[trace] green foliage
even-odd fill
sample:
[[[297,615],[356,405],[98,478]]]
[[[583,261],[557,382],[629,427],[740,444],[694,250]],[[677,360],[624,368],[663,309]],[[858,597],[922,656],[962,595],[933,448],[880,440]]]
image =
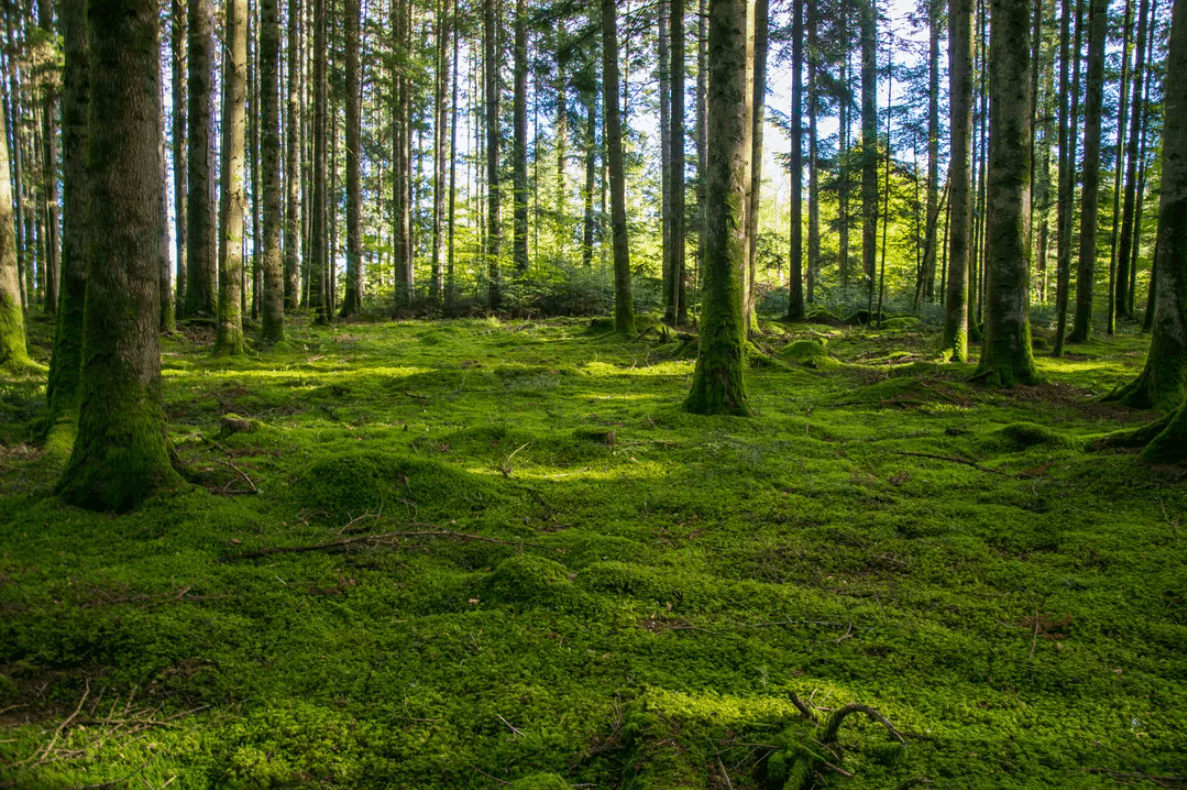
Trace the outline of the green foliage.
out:
[[[35,790],[132,780],[176,789],[545,787],[672,788],[899,787],[915,776],[956,788],[1114,787],[1117,772],[1180,777],[1187,718],[1187,548],[1182,539],[1187,500],[1177,468],[1139,466],[1125,447],[1086,454],[1080,448],[1114,428],[1143,425],[1146,415],[1095,400],[1139,371],[1145,342],[1135,333],[1092,345],[1090,358],[1036,360],[1051,384],[1004,393],[969,382],[974,366],[935,364],[932,326],[886,331],[863,326],[762,324],[761,344],[825,351],[836,366],[748,369],[753,418],[699,417],[680,408],[693,368],[666,344],[588,333],[589,319],[356,323],[320,330],[292,320],[288,345],[248,357],[214,361],[197,339],[168,338],[163,363],[169,435],[177,456],[201,484],[148,498],[134,513],[118,517],[70,508],[50,494],[63,456],[29,443],[44,400],[43,377],[0,381],[0,711],[0,781]],[[821,765],[820,733],[788,701],[789,688],[823,710],[857,701],[876,707],[909,737],[906,747],[888,742],[885,728],[853,715],[840,731],[846,780]],[[63,728],[45,764],[20,763],[44,749],[87,692],[78,717]],[[234,415],[259,426],[211,442]],[[33,349],[43,349],[48,325],[33,321]]]

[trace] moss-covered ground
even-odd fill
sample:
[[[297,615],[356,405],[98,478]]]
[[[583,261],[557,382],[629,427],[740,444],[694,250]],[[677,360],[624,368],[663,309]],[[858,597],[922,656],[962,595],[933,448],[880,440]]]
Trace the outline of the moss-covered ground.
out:
[[[1137,465],[1129,452],[1086,452],[1092,437],[1152,416],[1093,400],[1139,372],[1147,340],[1133,333],[1075,348],[1061,361],[1036,352],[1046,385],[998,391],[967,383],[976,367],[933,363],[937,334],[911,322],[890,330],[770,325],[747,378],[754,418],[688,416],[680,410],[694,364],[674,343],[630,342],[575,319],[537,322],[483,320],[291,326],[287,345],[239,359],[215,359],[198,331],[167,340],[163,360],[170,440],[197,482],[119,517],[72,509],[50,494],[63,454],[32,443],[44,396],[44,373],[5,378],[0,390],[0,787],[299,788],[778,788],[806,767],[826,786],[893,789],[924,781],[947,788],[1187,786],[1187,471]],[[835,748],[793,706],[790,691],[821,717],[852,701],[875,707],[904,735],[904,745],[862,715],[845,720]],[[50,328],[35,322],[34,355],[44,362]]]

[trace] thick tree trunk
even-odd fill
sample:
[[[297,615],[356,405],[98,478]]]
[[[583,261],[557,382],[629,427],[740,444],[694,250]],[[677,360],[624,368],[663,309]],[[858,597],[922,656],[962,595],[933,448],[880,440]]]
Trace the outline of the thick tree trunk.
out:
[[[60,296],[47,389],[47,402],[49,409],[47,446],[58,451],[53,433],[60,420],[72,425],[63,432],[67,441],[73,441],[73,425],[76,420],[82,363],[82,334],[85,303],[89,202],[89,182],[86,158],[88,136],[89,78],[86,0],[63,0],[59,7],[59,23],[64,52],[62,107],[63,179],[63,247]],[[11,206],[0,193],[0,212]],[[11,223],[0,216],[0,226],[9,227]]]
[[[994,385],[1034,384],[1039,382],[1032,351],[1029,318],[1029,258],[1027,240],[1030,210],[1030,100],[1029,59],[1030,14],[1028,0],[992,0],[992,33],[989,63],[990,104],[989,155],[987,174],[987,233],[986,280],[983,346],[977,377]]]
[[[487,242],[488,304],[493,310],[501,307],[502,295],[500,252],[502,234],[500,176],[499,164],[501,141],[500,118],[500,71],[501,67],[497,42],[498,30],[496,22],[498,0],[484,0],[485,91],[486,123],[487,224]]]
[[[174,182],[175,242],[176,269],[175,282],[176,316],[182,319],[185,315],[187,278],[187,191],[187,136],[186,123],[187,101],[186,65],[187,57],[187,33],[185,0],[172,0],[171,23],[172,69],[172,130]]]
[[[803,170],[803,154],[802,150],[803,128],[802,75],[804,61],[803,38],[803,3],[795,2],[794,7],[792,42],[792,104],[790,116],[791,126],[790,191],[791,212],[790,216],[789,291],[787,320],[802,321],[805,316],[803,285],[803,205],[802,192]],[[751,204],[751,228],[757,230],[757,197]],[[756,71],[756,97],[765,91],[765,82]],[[753,170],[757,174],[761,168],[761,148],[753,158]],[[751,237],[752,242],[750,253],[753,258],[756,254],[755,233]],[[756,100],[755,109],[757,114],[759,106]]]
[[[159,222],[161,181],[158,156],[160,107],[157,79],[129,79],[127,75],[152,75],[159,65],[158,4],[153,0],[109,0],[89,6],[91,87],[89,157],[92,178],[89,227],[103,231],[90,234],[88,259],[82,390],[78,436],[56,489],[67,502],[88,508],[123,511],[136,507],[152,490],[180,482],[170,465],[165,438],[158,327],[158,260],[154,240]]]
[[[513,172],[513,199],[514,203],[513,218],[513,254],[516,271],[521,276],[525,275],[529,267],[527,145],[527,23],[527,0],[516,0],[514,59],[513,129],[514,137]]]
[[[285,276],[282,246],[281,186],[280,95],[279,66],[280,29],[278,0],[260,0],[260,110],[262,130],[260,152],[263,210],[263,290],[261,302],[262,326],[261,337],[266,342],[275,343],[284,339]]]
[[[1089,34],[1085,116],[1083,179],[1081,215],[1080,249],[1077,273],[1076,304],[1072,331],[1067,340],[1072,343],[1083,343],[1091,339],[1099,208],[1100,157],[1105,53],[1108,0],[1089,0]]]
[[[684,79],[685,65],[684,26],[684,0],[674,0],[671,7],[671,46],[670,55],[671,75],[670,152],[671,174],[669,181],[670,195],[671,227],[669,241],[669,292],[667,301],[670,317],[674,308],[674,324],[683,325],[688,320],[685,287],[685,137]]]
[[[339,315],[344,317],[351,316],[361,308],[362,288],[362,225],[361,156],[361,98],[359,52],[359,34],[360,8],[358,0],[345,0],[346,150],[347,249],[345,294]],[[440,239],[439,195],[435,203],[435,238]],[[437,285],[434,302],[439,298],[439,276],[433,279]],[[438,90],[438,107],[443,103],[443,97]],[[438,154],[438,161],[443,161],[443,155]],[[439,261],[439,255],[433,259]]]
[[[226,0],[225,67],[224,71],[222,128],[221,221],[218,321],[214,354],[219,355],[239,355],[245,351],[241,315],[243,264],[242,245],[245,201],[243,177],[245,153],[246,91],[246,52],[247,0]]]
[[[603,95],[605,103],[604,124],[607,152],[608,177],[611,207],[611,224],[615,287],[615,329],[622,334],[633,334],[635,329],[632,293],[625,197],[625,170],[621,120],[619,108],[619,84],[616,0],[601,0],[602,15]]]
[[[186,315],[213,317],[217,311],[217,220],[215,194],[214,85],[215,76],[213,0],[188,0],[188,106],[187,119],[188,199],[186,211],[187,262]]]
[[[972,53],[973,13],[972,0],[949,0],[949,81],[951,112],[949,181],[950,189],[949,236],[944,328],[941,342],[943,353],[952,361],[967,362],[968,353],[969,248],[972,214],[972,197],[970,189],[971,162],[970,157],[972,122]]]
[[[747,345],[744,312],[746,297],[743,273],[748,264],[745,196],[752,182],[751,167],[753,122],[751,108],[751,60],[747,0],[709,0],[709,89],[708,104],[709,144],[714,153],[709,162],[707,196],[706,250],[699,350],[690,391],[683,405],[685,410],[697,414],[751,414],[745,384]]]
[[[1127,151],[1128,161],[1125,185],[1124,204],[1117,258],[1116,296],[1115,303],[1117,312],[1127,318],[1132,318],[1132,295],[1130,291],[1130,259],[1134,236],[1135,222],[1136,186],[1138,178],[1139,142],[1141,134],[1143,82],[1145,66],[1146,44],[1146,27],[1148,23],[1148,12],[1149,0],[1141,0],[1137,37],[1137,47],[1133,80],[1133,102]],[[1119,115],[1118,124],[1124,125],[1124,117]]]

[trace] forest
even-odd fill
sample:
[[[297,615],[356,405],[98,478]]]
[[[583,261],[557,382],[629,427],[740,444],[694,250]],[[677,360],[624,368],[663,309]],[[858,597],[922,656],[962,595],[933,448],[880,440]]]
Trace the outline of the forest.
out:
[[[807,790],[830,788],[1187,788],[1187,0],[360,0],[5,0],[0,58],[0,332],[0,790],[352,788]]]

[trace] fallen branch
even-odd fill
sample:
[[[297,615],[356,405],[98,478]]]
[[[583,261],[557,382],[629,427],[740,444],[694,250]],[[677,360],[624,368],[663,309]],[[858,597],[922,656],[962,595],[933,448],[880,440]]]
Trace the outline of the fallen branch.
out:
[[[818,724],[816,715],[793,691],[789,690],[788,694],[791,701],[804,718],[810,721],[815,725]]]
[[[518,547],[529,546],[536,548],[552,548],[540,544],[523,541],[510,541],[451,530],[436,529],[423,531],[401,531],[372,534],[315,544],[298,546],[271,547],[234,554],[223,555],[219,559],[220,563],[260,557],[277,554],[340,550],[357,544],[378,543],[398,541],[402,538],[440,538],[481,541],[501,545]]]
[[[826,725],[821,739],[824,744],[831,744],[835,743],[841,725],[846,717],[855,712],[865,713],[869,719],[885,726],[892,737],[900,743],[905,743],[905,739],[885,716],[873,708],[859,703],[851,703],[838,710],[831,716]]]
[[[37,765],[43,764],[57,742],[63,730],[77,717],[90,693],[89,682],[89,678],[86,682],[84,691],[74,711],[56,729],[50,741],[44,748],[34,752],[34,754],[25,760],[17,764],[22,766],[36,760]]]
[[[240,475],[249,486],[252,493],[258,493],[258,490],[256,486],[249,476],[232,462],[226,460],[214,459],[219,463],[229,467]],[[229,483],[224,487],[224,491],[230,485]]]

